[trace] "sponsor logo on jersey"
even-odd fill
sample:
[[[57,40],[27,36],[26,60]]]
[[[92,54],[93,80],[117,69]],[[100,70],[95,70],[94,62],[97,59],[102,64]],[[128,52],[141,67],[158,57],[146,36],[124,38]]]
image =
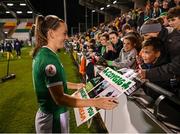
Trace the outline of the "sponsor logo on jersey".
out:
[[[46,66],[45,71],[47,76],[54,76],[56,73],[56,67],[52,64],[50,64]]]

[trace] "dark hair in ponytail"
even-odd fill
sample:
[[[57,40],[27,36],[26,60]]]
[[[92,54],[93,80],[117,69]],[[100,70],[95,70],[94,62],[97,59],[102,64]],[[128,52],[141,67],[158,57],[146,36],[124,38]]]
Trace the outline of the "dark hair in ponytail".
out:
[[[47,41],[46,36],[45,38],[41,31],[41,29],[42,31],[41,26],[44,20],[44,16],[40,15],[36,17],[35,26],[35,36],[36,42],[35,40],[36,43],[35,48],[34,48],[32,56],[35,57],[36,54],[41,47],[47,43]]]
[[[49,15],[45,17],[41,15],[39,15],[36,17],[35,26],[35,34],[36,42],[35,47],[33,51],[32,55],[34,58],[41,47],[47,45],[48,41],[47,40],[47,34],[49,29],[55,30],[60,26],[60,22],[63,23],[65,22],[57,17],[58,16],[53,15]]]

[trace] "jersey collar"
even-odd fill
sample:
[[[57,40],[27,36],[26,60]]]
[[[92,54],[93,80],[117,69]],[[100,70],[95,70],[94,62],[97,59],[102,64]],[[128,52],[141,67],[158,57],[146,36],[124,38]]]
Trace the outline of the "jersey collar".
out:
[[[42,46],[43,48],[47,48],[52,51],[52,52],[56,54],[56,52],[52,50],[52,49],[47,46]]]

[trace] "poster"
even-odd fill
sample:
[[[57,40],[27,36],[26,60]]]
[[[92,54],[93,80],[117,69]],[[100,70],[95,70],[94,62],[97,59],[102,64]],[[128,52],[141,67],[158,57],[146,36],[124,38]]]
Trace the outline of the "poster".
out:
[[[136,79],[136,78],[138,74],[137,73],[135,70],[127,68],[123,68],[116,71],[121,74],[127,78],[135,82],[135,86],[134,84],[132,87],[125,91],[125,94],[129,96],[130,95],[138,89],[138,88],[143,84]]]
[[[135,86],[135,82],[129,79],[123,75],[119,73],[108,67],[104,69],[100,74],[100,75],[112,85],[116,88],[121,92],[124,92],[131,88],[134,84]]]
[[[125,92],[130,89],[135,85],[135,82],[130,79],[127,78],[127,76],[123,76],[123,75],[115,71],[108,67],[107,67],[95,78],[94,78],[87,83],[85,88],[75,93],[75,97],[76,96],[79,98],[89,98],[108,97],[118,97]],[[82,108],[74,108],[75,115],[77,126],[78,126],[89,120],[91,118],[98,112],[98,109],[97,109],[93,107],[84,107]]]
[[[76,121],[77,126],[81,126],[80,125],[87,121],[94,116],[97,112],[96,108],[92,107],[84,107],[80,108],[74,108],[74,110]],[[83,98],[88,99],[89,97],[85,89],[83,89],[81,90],[78,92],[76,92],[72,95],[75,96],[79,98]]]
[[[102,82],[97,85],[89,92],[88,93],[89,97],[91,98],[106,97],[119,97],[119,95],[120,95],[123,93],[109,83],[108,81],[104,80]]]

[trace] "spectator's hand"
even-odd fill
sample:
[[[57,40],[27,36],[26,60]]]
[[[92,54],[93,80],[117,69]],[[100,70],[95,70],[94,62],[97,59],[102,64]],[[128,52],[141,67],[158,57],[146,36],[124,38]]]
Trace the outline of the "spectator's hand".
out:
[[[104,98],[94,98],[96,99],[95,102],[95,107],[102,109],[110,110],[115,108],[116,106],[117,108],[118,103],[116,98],[102,97]]]
[[[108,45],[107,48],[108,51],[114,51],[114,49],[112,45]]]
[[[95,56],[95,60],[98,62],[100,58],[98,57],[100,56]]]
[[[139,69],[138,72],[138,77],[141,79],[146,79],[146,70],[144,69]]]
[[[91,58],[95,58],[95,54],[92,52],[90,52],[90,56]]]
[[[137,68],[141,69],[141,65],[143,64],[143,60],[141,56],[136,56],[136,58]]]
[[[92,54],[93,53],[93,49],[91,48],[89,48],[88,51]]]
[[[107,61],[105,61],[101,64],[104,66],[108,66],[108,65]]]

